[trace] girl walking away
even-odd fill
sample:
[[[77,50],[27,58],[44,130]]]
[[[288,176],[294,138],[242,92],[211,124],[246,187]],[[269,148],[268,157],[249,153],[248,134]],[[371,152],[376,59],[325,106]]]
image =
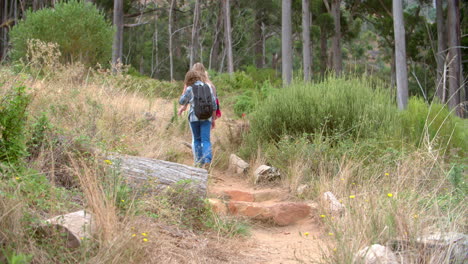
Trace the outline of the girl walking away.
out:
[[[200,74],[197,71],[191,70],[186,73],[184,84],[187,88],[179,100],[179,104],[186,106],[190,103],[190,108],[188,116],[192,134],[192,149],[194,156],[195,166],[200,167],[209,168],[212,158],[212,148],[210,138],[211,127],[215,124],[217,106],[213,90],[209,84],[202,82]],[[178,115],[181,115],[185,108],[183,107],[179,109]]]

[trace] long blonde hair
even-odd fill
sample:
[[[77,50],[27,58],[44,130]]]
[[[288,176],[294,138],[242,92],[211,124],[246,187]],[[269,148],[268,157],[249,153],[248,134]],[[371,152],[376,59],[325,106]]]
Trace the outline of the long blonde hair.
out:
[[[211,83],[211,81],[209,79],[206,69],[203,64],[198,62],[199,63],[195,63],[192,67],[192,70],[198,72],[200,74],[201,80],[202,82],[207,83],[207,82]]]
[[[200,73],[194,70],[190,70],[186,73],[184,83],[187,86],[185,87],[191,86],[197,81],[201,80],[202,81],[203,81],[200,75]]]

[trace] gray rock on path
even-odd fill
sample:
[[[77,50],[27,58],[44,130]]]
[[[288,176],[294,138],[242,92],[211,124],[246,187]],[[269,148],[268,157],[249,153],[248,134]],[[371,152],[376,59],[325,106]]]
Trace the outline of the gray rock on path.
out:
[[[241,174],[246,173],[250,165],[235,154],[231,154],[230,156],[229,163],[229,170],[233,172],[234,173]]]
[[[439,232],[428,235],[424,235],[416,239],[417,243],[424,248],[425,254],[430,256],[429,264],[449,263],[460,264],[464,263],[468,263],[468,236],[464,234],[453,232]]]
[[[183,183],[187,188],[191,188],[200,194],[200,197],[206,197],[208,173],[206,169],[197,168],[177,163],[153,159],[126,155],[120,155],[114,154],[107,158],[112,161],[112,165],[115,169],[119,170],[122,176],[128,180],[129,186],[138,191],[144,190],[150,193],[164,190],[169,186],[179,183]]]
[[[353,260],[353,263],[358,264],[399,264],[396,255],[388,248],[384,246],[377,244],[365,248],[357,252]]]
[[[265,165],[261,165],[255,170],[254,175],[254,183],[257,184],[261,182],[267,182],[276,180],[281,178],[281,175],[277,168]]]
[[[338,201],[338,200],[332,192],[328,191],[329,192],[325,192],[323,195],[324,200],[328,202],[329,210],[330,210],[332,214],[340,214],[345,210],[345,206]]]
[[[45,221],[46,224],[39,227],[39,229],[44,236],[50,236],[54,234],[60,233],[64,233],[66,236],[66,246],[69,248],[75,248],[80,246],[82,240],[91,238],[93,233],[95,232],[95,227],[94,223],[92,219],[92,214],[83,210],[63,215],[56,216]]]

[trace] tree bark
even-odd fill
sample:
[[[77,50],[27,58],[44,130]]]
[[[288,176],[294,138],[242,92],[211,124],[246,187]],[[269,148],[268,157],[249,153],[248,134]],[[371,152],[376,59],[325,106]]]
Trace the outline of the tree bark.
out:
[[[446,85],[445,87],[446,68],[445,61],[447,53],[447,40],[444,20],[443,5],[442,6],[443,0],[436,0],[436,7],[437,27],[438,47],[436,56],[437,66],[437,74],[436,93],[441,102],[445,104]]]
[[[206,197],[208,174],[206,170],[171,162],[133,156],[132,156],[113,155],[107,158],[112,161],[114,165],[120,172],[123,177],[127,179],[130,186],[135,190],[140,190],[146,186],[150,186],[153,189],[149,192],[157,192],[165,189],[173,184],[184,182],[202,197]]]
[[[122,63],[123,38],[123,0],[114,0],[114,2],[113,23],[116,29],[116,31],[114,37],[112,52],[112,58],[113,70],[115,73],[117,64]]]
[[[218,14],[216,26],[216,30],[212,47],[210,51],[209,69],[218,67],[217,66],[216,62],[217,63],[219,59],[220,41],[221,40],[219,36],[221,31],[222,31],[223,25],[223,5],[221,1],[218,5]]]
[[[321,70],[321,77],[324,78],[327,70],[327,39],[324,28],[321,28],[320,43],[320,52]]]
[[[190,60],[190,66],[191,66],[196,62],[194,61],[198,61],[199,38],[199,25],[200,5],[200,0],[196,0],[195,3],[194,13],[192,31],[191,45]]]
[[[258,8],[255,12],[254,34],[254,40],[255,54],[254,61],[257,68],[262,68],[263,66],[263,62],[262,58],[263,54],[263,32],[262,28],[263,20],[263,10]]]
[[[282,38],[281,36],[282,42],[282,70],[283,86],[287,86],[291,83],[292,79],[292,65],[293,61],[292,54],[292,23],[291,12],[292,4],[291,0],[282,0]]]
[[[462,117],[463,113],[460,105],[461,75],[461,61],[460,38],[460,13],[459,0],[448,0],[447,11],[448,50],[448,81],[449,85],[448,89],[449,93],[448,98],[448,105],[450,109],[454,109],[458,116]]]
[[[170,80],[172,81],[174,80],[173,75],[173,58],[172,39],[173,36],[172,32],[173,20],[172,18],[175,1],[176,0],[171,0],[171,4],[169,12],[168,35],[169,33],[169,51],[170,69]]]
[[[333,67],[337,76],[341,75],[342,71],[342,63],[341,40],[341,31],[340,12],[340,8],[341,0],[332,0],[331,8],[331,12],[334,20],[335,33],[332,40],[332,48],[333,58],[332,56]]]
[[[227,69],[228,73],[232,75],[234,73],[233,56],[232,49],[231,30],[230,9],[230,0],[223,0],[224,4],[225,12],[224,11],[225,19],[225,46],[227,58]]]
[[[309,0],[302,0],[302,23],[303,53],[303,69],[304,79],[305,83],[310,81],[312,76],[311,65],[311,60],[310,37],[310,17],[309,4]]]
[[[393,0],[393,10],[395,42],[396,79],[397,85],[397,101],[399,109],[402,110],[406,108],[408,99],[408,83],[407,72],[406,55],[405,36],[405,32],[403,15],[402,0]]]

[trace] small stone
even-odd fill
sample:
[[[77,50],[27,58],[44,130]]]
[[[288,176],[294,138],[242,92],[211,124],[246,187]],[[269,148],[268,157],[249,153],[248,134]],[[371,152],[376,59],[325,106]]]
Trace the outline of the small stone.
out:
[[[250,165],[235,154],[231,154],[229,164],[229,170],[235,173],[240,174],[246,173]]]
[[[399,264],[396,255],[388,248],[384,246],[377,244],[365,248],[356,253],[354,258],[353,263],[372,264]]]
[[[279,179],[281,175],[277,168],[265,165],[261,165],[255,170],[254,174],[255,180],[255,184],[257,184],[261,182],[265,182],[272,181]]]
[[[345,206],[339,202],[335,195],[331,192],[327,191],[329,192],[325,192],[323,195],[324,200],[328,202],[329,208],[332,214],[340,214],[345,210]]]
[[[156,113],[152,114],[154,113],[149,112],[145,112],[144,115],[145,120],[150,121],[155,121],[156,119]]]
[[[305,192],[309,189],[309,185],[305,184],[303,184],[299,186],[296,191],[297,195],[300,196],[304,195]]]

